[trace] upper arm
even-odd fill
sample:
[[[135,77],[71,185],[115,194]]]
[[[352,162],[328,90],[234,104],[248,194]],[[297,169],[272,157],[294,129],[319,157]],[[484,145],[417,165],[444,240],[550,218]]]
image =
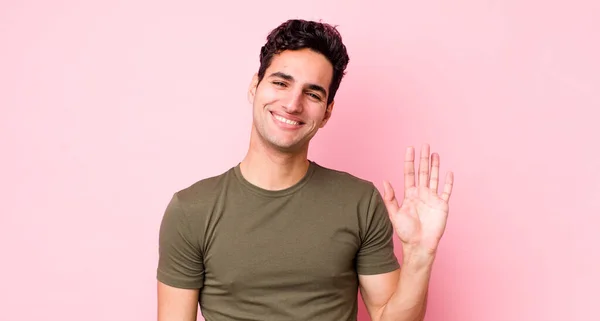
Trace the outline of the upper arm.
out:
[[[359,275],[360,293],[369,314],[372,320],[378,320],[385,305],[397,289],[400,275],[400,269],[393,270],[395,271],[380,274],[368,275]]]
[[[372,320],[378,320],[384,307],[397,288],[400,275],[400,265],[394,252],[394,241],[393,243],[394,230],[384,203],[382,197],[374,187],[373,192],[370,199],[368,208],[363,215],[361,231],[363,231],[361,239],[361,245],[357,255],[357,272],[359,276],[359,282],[361,295]]]
[[[173,287],[193,289],[202,287],[204,283],[204,269],[203,256],[199,242],[198,228],[191,223],[190,219],[184,210],[176,193],[168,205],[163,217],[160,227],[159,234],[159,254],[157,272],[157,276],[158,280]]]
[[[173,287],[158,281],[157,291],[158,305],[158,321],[197,321],[199,289],[186,289]]]
[[[378,191],[373,187],[368,203],[361,211],[359,223],[360,237],[360,246],[356,255],[356,267],[358,275],[381,275],[382,278],[389,272],[397,270],[400,266],[394,251],[394,230],[384,203],[382,198]]]
[[[200,290],[204,284],[204,270],[203,257],[196,230],[185,212],[176,193],[166,208],[160,227],[159,236],[159,257],[157,271],[158,285],[157,289],[158,299],[158,321],[183,320],[196,320],[198,308]]]

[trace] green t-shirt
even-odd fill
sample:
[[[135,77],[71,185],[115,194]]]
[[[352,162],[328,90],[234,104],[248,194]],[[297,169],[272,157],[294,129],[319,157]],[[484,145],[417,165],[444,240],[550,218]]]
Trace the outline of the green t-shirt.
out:
[[[160,228],[157,279],[174,287],[200,289],[199,303],[202,314],[207,321],[256,320],[305,320],[334,321],[357,320],[358,274],[378,274],[392,271],[400,267],[393,250],[393,229],[381,196],[373,184],[343,172],[325,168],[311,161],[306,175],[295,185],[283,190],[269,191],[251,184],[241,175],[239,164],[222,174],[202,180],[174,194],[165,212]]]

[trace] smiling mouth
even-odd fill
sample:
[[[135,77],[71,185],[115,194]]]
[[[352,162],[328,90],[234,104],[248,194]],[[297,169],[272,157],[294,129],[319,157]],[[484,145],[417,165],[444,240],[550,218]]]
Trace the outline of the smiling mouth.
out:
[[[271,112],[271,113],[275,119],[281,122],[289,125],[293,125],[298,126],[304,124],[303,122],[296,121],[288,119],[279,115],[277,115]]]

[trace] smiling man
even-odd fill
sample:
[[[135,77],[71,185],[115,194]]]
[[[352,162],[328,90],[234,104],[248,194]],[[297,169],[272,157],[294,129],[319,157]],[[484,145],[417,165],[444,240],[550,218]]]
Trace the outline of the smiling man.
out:
[[[428,284],[438,244],[444,231],[453,179],[452,173],[448,173],[442,192],[438,193],[439,156],[426,145],[421,149],[418,175],[415,175],[414,148],[406,149],[404,198],[398,201],[391,185],[386,181],[382,197],[372,183],[347,173],[324,167],[307,158],[310,141],[332,116],[335,96],[349,60],[345,47],[337,30],[328,24],[301,20],[289,20],[272,31],[260,53],[260,68],[249,83],[248,98],[254,111],[249,150],[241,162],[223,173],[200,181],[175,193],[167,207],[160,228],[158,270],[158,321],[196,321],[199,305],[206,321],[237,320],[310,320],[329,321],[356,320],[359,289],[372,320],[422,320],[425,313]],[[393,235],[398,235],[403,251],[402,269],[394,253]]]

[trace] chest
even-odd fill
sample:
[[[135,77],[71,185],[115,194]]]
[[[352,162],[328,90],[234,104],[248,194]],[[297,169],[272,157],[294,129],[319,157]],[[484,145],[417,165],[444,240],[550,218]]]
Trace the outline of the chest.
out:
[[[283,203],[259,203],[248,206],[232,206],[219,209],[213,214],[213,218],[206,228],[204,244],[204,257],[206,286],[212,286],[227,291],[277,289],[282,287],[308,290],[324,285],[341,286],[355,279],[355,257],[360,245],[357,223],[354,215],[346,207],[329,204],[305,204]]]

